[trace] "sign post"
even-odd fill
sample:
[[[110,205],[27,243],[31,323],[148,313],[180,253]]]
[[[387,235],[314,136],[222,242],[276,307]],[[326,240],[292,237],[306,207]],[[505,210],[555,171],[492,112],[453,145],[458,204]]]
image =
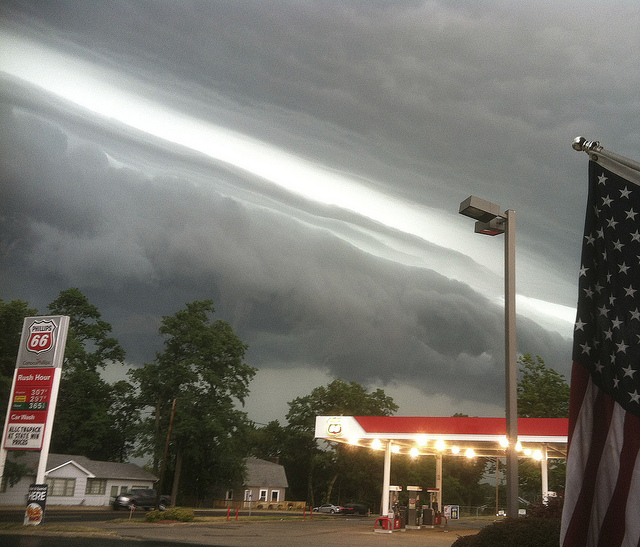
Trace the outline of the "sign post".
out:
[[[0,478],[3,474],[8,450],[27,450],[40,451],[40,455],[35,484],[31,485],[29,492],[29,499],[24,524],[40,524],[44,515],[47,491],[45,477],[55,411],[60,383],[62,366],[69,324],[69,316],[39,316],[25,318],[21,338],[3,433],[0,454]]]

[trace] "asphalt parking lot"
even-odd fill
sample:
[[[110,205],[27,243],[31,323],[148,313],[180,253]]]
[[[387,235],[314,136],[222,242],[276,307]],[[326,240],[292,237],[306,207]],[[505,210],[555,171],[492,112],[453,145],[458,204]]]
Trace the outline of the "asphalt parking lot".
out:
[[[104,545],[107,538],[109,545],[142,541],[150,545],[177,546],[187,544],[226,547],[243,547],[261,544],[286,547],[303,547],[392,546],[449,547],[459,536],[477,533],[484,523],[464,521],[454,521],[448,528],[440,527],[382,533],[374,532],[375,517],[335,517],[330,518],[267,520],[235,520],[206,523],[146,523],[138,521],[120,521],[92,522],[90,527],[93,532],[89,532],[85,522],[83,532],[63,532],[78,539],[78,533],[85,536],[83,545],[91,546]],[[24,531],[34,540],[36,536],[48,535],[52,539],[45,524],[37,530]],[[52,532],[60,539],[61,532]],[[42,545],[52,545],[46,540]],[[11,543],[16,546],[23,543]]]

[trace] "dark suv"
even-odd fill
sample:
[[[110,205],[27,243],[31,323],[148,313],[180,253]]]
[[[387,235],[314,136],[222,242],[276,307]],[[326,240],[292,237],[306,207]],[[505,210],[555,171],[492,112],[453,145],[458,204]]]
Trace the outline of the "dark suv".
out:
[[[157,494],[155,490],[151,489],[133,489],[128,492],[121,494],[115,498],[113,505],[114,511],[123,508],[129,509],[133,508],[154,509],[156,505],[156,500]],[[171,503],[171,498],[166,495],[160,496],[158,509],[161,511],[165,510]]]

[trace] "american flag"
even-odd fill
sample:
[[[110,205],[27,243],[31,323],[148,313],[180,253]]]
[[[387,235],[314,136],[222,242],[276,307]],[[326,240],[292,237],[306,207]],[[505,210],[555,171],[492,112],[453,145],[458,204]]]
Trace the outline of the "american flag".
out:
[[[569,426],[569,443],[565,497],[560,542],[563,547],[606,546],[640,546],[640,366],[640,186],[604,168],[595,161],[589,161],[589,193],[579,279],[579,295],[574,337]]]

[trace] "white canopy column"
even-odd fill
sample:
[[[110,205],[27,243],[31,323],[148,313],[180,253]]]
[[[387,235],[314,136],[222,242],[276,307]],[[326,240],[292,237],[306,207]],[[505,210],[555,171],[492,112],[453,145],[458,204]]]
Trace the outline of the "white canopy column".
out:
[[[443,457],[441,453],[437,453],[436,456],[436,488],[438,489],[437,496],[438,510],[443,512],[442,499],[442,469]]]
[[[388,441],[385,445],[383,480],[383,486],[381,506],[381,516],[388,517],[389,513],[390,474],[391,460],[391,441]]]
[[[548,457],[547,444],[543,442],[541,452],[542,452],[541,465],[541,473],[542,499],[544,504],[546,505],[548,501]]]

